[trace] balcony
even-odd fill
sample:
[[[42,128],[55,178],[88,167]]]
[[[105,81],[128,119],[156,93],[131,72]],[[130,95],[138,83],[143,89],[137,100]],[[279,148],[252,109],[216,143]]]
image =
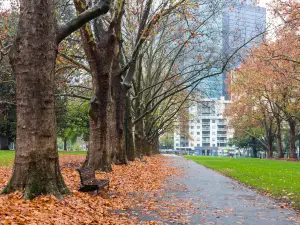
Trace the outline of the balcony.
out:
[[[227,134],[217,134],[217,137],[227,137]]]
[[[202,134],[202,137],[210,137],[210,134]]]

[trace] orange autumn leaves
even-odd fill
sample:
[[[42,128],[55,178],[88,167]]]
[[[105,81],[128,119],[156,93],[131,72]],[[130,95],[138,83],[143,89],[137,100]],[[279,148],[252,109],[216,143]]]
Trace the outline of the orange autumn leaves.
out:
[[[249,52],[249,55],[238,69],[232,71],[228,79],[229,87],[229,91],[232,97],[233,103],[226,113],[231,118],[231,122],[237,131],[244,131],[249,127],[255,128],[264,126],[267,120],[270,129],[273,122],[274,116],[287,121],[290,117],[298,117],[300,106],[300,52],[300,37],[296,30],[291,29],[291,24],[287,23],[277,31],[276,39],[268,42],[263,43]]]
[[[95,197],[85,193],[81,193],[77,191],[80,180],[76,169],[84,160],[84,156],[72,155],[74,156],[61,156],[60,163],[64,180],[71,191],[73,195],[66,196],[64,200],[57,200],[52,196],[40,196],[31,201],[27,201],[23,199],[22,193],[15,193],[8,195],[0,195],[0,224],[57,224],[61,225],[66,224],[138,224],[138,219],[128,214],[126,210],[133,209],[139,205],[145,207],[149,207],[155,200],[156,196],[152,195],[145,197],[145,193],[148,193],[162,190],[163,184],[167,177],[177,173],[179,170],[168,166],[166,159],[162,156],[146,157],[147,163],[143,163],[138,160],[132,163],[128,166],[113,166],[113,172],[106,174],[100,172],[95,175],[99,178],[109,176],[111,181],[108,198],[103,198],[99,195]],[[0,187],[3,188],[8,180],[12,169],[8,167],[0,167]],[[116,214],[115,210],[121,210],[123,213]],[[149,221],[144,224],[155,224],[157,223]]]

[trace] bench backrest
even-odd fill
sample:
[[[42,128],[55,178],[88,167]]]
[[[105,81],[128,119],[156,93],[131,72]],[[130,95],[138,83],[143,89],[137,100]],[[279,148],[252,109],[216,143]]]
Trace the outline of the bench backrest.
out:
[[[82,185],[87,185],[91,184],[95,181],[96,177],[95,179],[95,174],[94,170],[90,167],[81,167],[83,168],[78,168],[77,171],[79,172],[80,178]]]

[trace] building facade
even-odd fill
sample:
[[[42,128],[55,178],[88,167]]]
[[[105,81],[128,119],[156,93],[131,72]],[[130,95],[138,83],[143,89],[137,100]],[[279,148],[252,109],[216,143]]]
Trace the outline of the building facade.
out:
[[[230,70],[239,66],[244,57],[247,56],[247,51],[253,47],[258,45],[263,42],[265,38],[266,24],[266,8],[260,7],[253,0],[243,1],[244,0],[236,2],[233,7],[228,7],[224,9],[222,16],[222,30],[222,52],[224,59],[231,58],[230,62],[226,70]],[[223,72],[222,92],[222,96],[225,96],[226,100],[229,97],[227,91],[227,85],[225,81],[228,72]]]
[[[230,100],[225,100],[224,96],[219,99],[202,99],[194,105],[189,108],[189,131],[188,135],[182,135],[180,131],[176,131],[174,134],[174,146],[175,150],[190,151],[194,151],[201,155],[219,155],[227,151],[228,147],[228,140],[233,137],[233,130],[228,127],[228,121],[224,118],[223,113],[230,103]]]

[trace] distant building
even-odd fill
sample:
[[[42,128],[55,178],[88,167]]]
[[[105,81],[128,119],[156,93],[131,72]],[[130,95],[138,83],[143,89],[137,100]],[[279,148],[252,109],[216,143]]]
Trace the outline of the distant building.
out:
[[[225,60],[234,54],[234,56],[230,62],[229,69],[237,67],[241,62],[243,58],[247,54],[246,50],[258,45],[265,39],[266,21],[266,9],[262,7],[257,6],[256,1],[252,0],[240,0],[232,7],[228,7],[223,11],[222,20],[223,23],[222,28],[223,28],[222,35],[223,35],[222,42],[222,53]],[[227,91],[227,86],[224,82],[226,78],[226,71],[223,75],[223,81],[222,94],[226,99],[229,97]],[[239,49],[241,50],[237,53],[234,53]]]
[[[198,151],[198,154],[203,155],[212,155],[221,154],[227,151],[228,147],[228,140],[233,137],[233,130],[228,127],[228,121],[224,118],[223,113],[230,103],[230,100],[225,100],[224,96],[219,99],[201,99],[198,103],[194,105],[189,108],[190,119],[189,124],[189,137],[183,136],[178,130],[174,134],[174,145],[175,150],[195,150],[195,147]]]

